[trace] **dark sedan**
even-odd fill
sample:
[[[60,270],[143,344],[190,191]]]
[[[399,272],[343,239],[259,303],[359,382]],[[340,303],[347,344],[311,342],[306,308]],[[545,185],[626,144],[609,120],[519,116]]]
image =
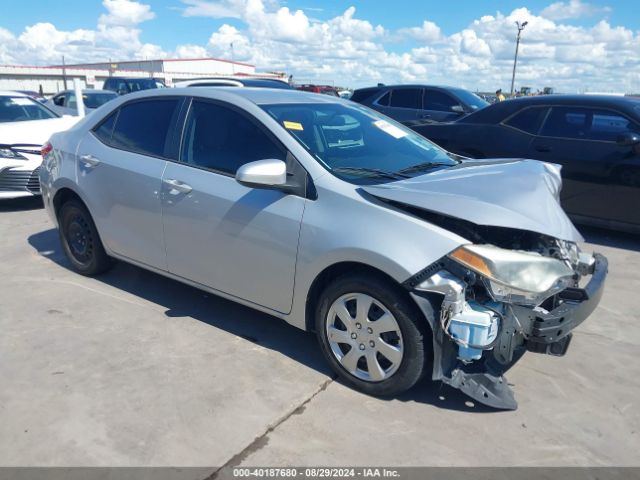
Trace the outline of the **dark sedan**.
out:
[[[640,100],[627,97],[579,95],[551,95],[516,99],[497,103],[454,122],[443,124],[426,124],[412,127],[418,132],[451,152],[474,158],[500,157],[505,158],[531,158],[561,165],[564,182],[561,198],[564,209],[577,222],[636,232],[640,232]]]
[[[360,103],[380,112],[408,126],[429,122],[441,122],[454,120],[485,107],[490,104],[472,92],[459,88],[442,86],[420,85],[379,85],[379,86],[355,90],[350,100]]]

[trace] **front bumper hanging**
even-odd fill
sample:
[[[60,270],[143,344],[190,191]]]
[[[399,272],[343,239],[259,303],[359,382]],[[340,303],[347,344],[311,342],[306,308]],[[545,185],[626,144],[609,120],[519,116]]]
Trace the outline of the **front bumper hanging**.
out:
[[[595,310],[603,294],[605,281],[608,273],[608,261],[602,254],[594,254],[593,270],[587,285],[582,288],[568,288],[558,294],[557,301],[558,306],[549,311],[512,305],[518,320],[527,320],[528,328],[521,332],[525,341],[515,349],[509,363],[500,363],[491,355],[486,355],[480,360],[471,364],[465,364],[457,359],[456,347],[447,339],[437,323],[431,326],[434,333],[434,365],[433,378],[460,390],[477,402],[499,409],[515,410],[518,406],[510,386],[503,374],[527,351],[556,355],[565,355],[572,337],[572,331],[578,326]],[[426,296],[412,288],[412,296],[428,318],[437,316],[438,312]],[[447,262],[439,263],[440,269],[447,270]],[[458,267],[455,272],[449,272],[460,278],[461,273]],[[433,289],[433,293],[443,294],[446,292]],[[423,278],[438,272],[430,271]]]

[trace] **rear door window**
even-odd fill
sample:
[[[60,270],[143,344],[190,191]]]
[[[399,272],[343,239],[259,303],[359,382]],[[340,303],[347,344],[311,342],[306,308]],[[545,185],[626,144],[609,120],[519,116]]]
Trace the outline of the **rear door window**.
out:
[[[521,131],[534,135],[537,133],[544,118],[548,111],[548,107],[532,107],[530,108],[526,108],[512,116],[504,122],[504,124]]]
[[[406,88],[402,89],[394,89],[392,92],[389,106],[399,108],[418,109],[422,109],[422,89],[416,88]]]
[[[108,144],[110,143],[115,122],[117,115],[117,111],[110,115],[93,129],[94,134],[100,139],[103,143]]]
[[[138,153],[165,158],[165,152],[169,142],[169,132],[172,124],[177,116],[180,99],[162,98],[135,102],[124,105],[120,109],[110,143],[113,147]]]

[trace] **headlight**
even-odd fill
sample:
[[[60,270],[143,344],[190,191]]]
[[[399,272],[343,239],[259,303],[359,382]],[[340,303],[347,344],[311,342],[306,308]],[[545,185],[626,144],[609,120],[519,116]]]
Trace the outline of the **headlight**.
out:
[[[10,159],[15,160],[26,160],[26,157],[17,152],[16,152],[10,148],[0,148],[0,158]]]
[[[449,257],[484,277],[486,287],[495,300],[528,305],[537,305],[549,297],[563,290],[572,284],[574,272],[571,268],[561,261],[534,253],[508,250],[489,245],[467,245],[457,249],[451,253]]]

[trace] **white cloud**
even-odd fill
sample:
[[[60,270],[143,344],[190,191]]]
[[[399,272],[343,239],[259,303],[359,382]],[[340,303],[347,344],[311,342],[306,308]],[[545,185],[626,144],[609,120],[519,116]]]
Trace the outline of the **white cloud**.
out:
[[[578,0],[569,0],[568,2],[560,1],[552,4],[543,9],[540,14],[542,16],[552,20],[561,20],[574,19],[593,16],[599,14],[608,13],[611,9],[608,7],[602,7],[598,6]]]
[[[67,63],[96,62],[110,59],[151,58],[162,57],[166,55],[160,46],[140,41],[141,31],[138,24],[154,19],[155,15],[150,6],[133,0],[103,0],[102,4],[107,12],[99,16],[95,30],[81,29],[69,31],[58,30],[56,26],[48,22],[40,22],[26,27],[22,33],[16,37],[8,30],[0,28],[0,62],[18,64],[60,64],[63,54]]]
[[[183,11],[183,16],[188,17],[198,16],[216,18],[241,18],[244,11],[245,1],[243,0],[224,0],[216,2],[213,2],[205,0],[182,0],[182,3],[188,6]]]
[[[150,6],[136,1],[128,0],[103,0],[102,4],[107,9],[108,13],[100,16],[99,20],[99,24],[104,25],[132,26],[154,18],[156,14],[152,11]]]
[[[424,20],[422,25],[418,27],[403,28],[399,30],[399,34],[408,36],[422,42],[435,42],[441,39],[442,35],[440,27],[432,21]]]

